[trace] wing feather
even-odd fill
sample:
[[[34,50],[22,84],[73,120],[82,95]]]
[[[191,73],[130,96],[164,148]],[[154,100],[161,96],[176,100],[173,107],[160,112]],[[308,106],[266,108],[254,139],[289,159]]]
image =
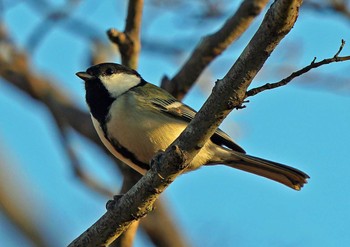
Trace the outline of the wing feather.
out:
[[[171,97],[166,99],[160,98],[152,98],[151,101],[152,105],[165,114],[169,114],[173,117],[180,119],[189,123],[194,117],[196,113],[196,111],[190,107]],[[226,133],[219,129],[218,128],[211,138],[212,142],[216,144],[221,146],[225,146],[233,150],[238,152],[245,153],[244,149],[234,142]]]

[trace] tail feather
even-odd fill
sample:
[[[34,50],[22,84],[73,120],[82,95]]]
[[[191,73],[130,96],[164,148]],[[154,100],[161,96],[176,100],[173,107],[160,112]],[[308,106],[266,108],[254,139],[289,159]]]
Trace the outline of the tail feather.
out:
[[[233,155],[234,156],[233,160],[225,163],[225,165],[248,172],[276,181],[296,190],[300,190],[307,181],[309,177],[307,174],[297,169],[282,164],[252,156],[242,153],[234,152]]]

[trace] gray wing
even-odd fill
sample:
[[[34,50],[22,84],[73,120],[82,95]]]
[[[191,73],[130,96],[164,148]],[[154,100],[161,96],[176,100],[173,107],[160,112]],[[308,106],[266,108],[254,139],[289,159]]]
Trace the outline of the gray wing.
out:
[[[151,101],[152,105],[159,109],[162,113],[169,114],[173,117],[180,119],[189,123],[194,117],[196,113],[196,111],[190,107],[182,103],[174,98],[169,98],[165,99],[161,98],[152,98]],[[221,146],[225,146],[233,150],[238,152],[245,153],[244,149],[234,142],[226,133],[219,129],[218,128],[210,139],[214,143]]]

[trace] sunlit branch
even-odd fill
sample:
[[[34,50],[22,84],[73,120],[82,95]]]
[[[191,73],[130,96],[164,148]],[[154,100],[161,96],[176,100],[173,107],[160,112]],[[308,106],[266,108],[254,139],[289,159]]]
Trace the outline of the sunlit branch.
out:
[[[262,86],[248,90],[246,94],[246,98],[249,97],[253,96],[266,90],[268,90],[283,86],[287,84],[297,77],[298,77],[306,73],[311,70],[327,64],[330,64],[336,62],[342,62],[350,60],[350,56],[338,57],[341,52],[345,44],[345,40],[342,40],[340,48],[338,50],[335,55],[331,58],[324,59],[318,62],[316,62],[316,56],[313,60],[309,65],[299,70],[292,73],[292,74],[285,78],[277,82],[273,83],[268,83]]]

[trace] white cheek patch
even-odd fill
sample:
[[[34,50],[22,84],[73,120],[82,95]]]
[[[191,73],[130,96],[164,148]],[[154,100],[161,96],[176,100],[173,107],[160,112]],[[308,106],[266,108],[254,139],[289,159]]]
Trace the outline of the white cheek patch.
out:
[[[126,92],[131,88],[134,87],[139,84],[141,80],[138,76],[134,75],[121,73],[117,73],[110,76],[100,76],[99,78],[103,84],[113,97],[117,97]]]

